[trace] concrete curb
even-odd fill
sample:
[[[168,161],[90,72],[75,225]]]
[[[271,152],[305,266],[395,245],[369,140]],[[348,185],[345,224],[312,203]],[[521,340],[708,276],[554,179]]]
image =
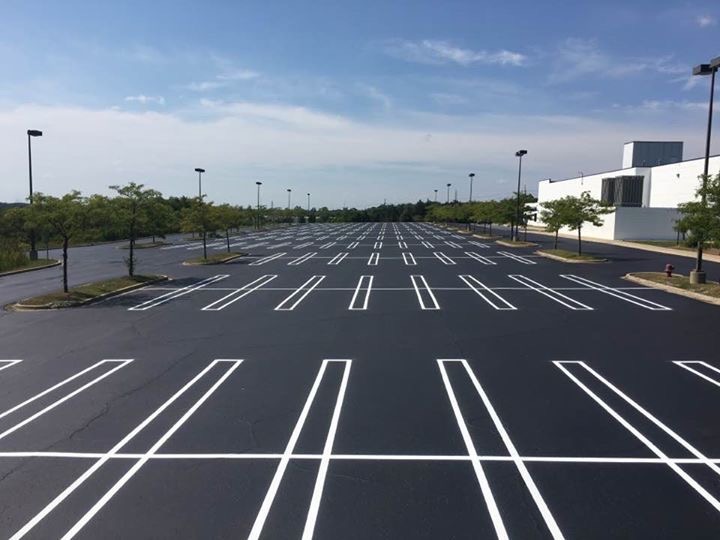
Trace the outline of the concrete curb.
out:
[[[635,276],[628,272],[622,279],[652,288],[659,289],[672,294],[683,296],[707,303],[720,306],[720,298],[716,298],[690,291],[687,291],[673,286],[661,284],[656,282]]]
[[[128,292],[161,282],[169,280],[168,275],[162,275],[156,279],[141,283],[139,283],[100,295],[91,299],[78,302],[72,302],[61,304],[52,303],[40,305],[25,305],[20,302],[6,306],[6,309],[14,311],[34,311],[80,307],[105,300],[112,297],[121,295]]]
[[[512,248],[521,248],[538,247],[539,244],[531,242],[522,242],[526,245],[517,245],[517,244],[502,240],[496,240],[495,243],[502,246]]]
[[[227,258],[214,262],[203,263],[201,262],[196,263],[194,262],[185,261],[181,264],[184,266],[210,266],[223,264],[227,264],[239,258],[247,256],[244,252],[240,254],[236,254]]]
[[[479,239],[487,241],[495,241],[502,237],[491,235],[481,235],[473,233],[472,236]]]
[[[534,253],[540,256],[558,261],[563,262],[574,264],[591,264],[606,263],[610,260],[603,258],[599,258],[595,260],[586,260],[572,259],[566,258],[538,250],[534,252]]]
[[[47,265],[17,270],[0,273],[0,277],[8,276],[30,272],[49,268],[59,266],[63,263],[59,260],[55,260],[55,262]]]

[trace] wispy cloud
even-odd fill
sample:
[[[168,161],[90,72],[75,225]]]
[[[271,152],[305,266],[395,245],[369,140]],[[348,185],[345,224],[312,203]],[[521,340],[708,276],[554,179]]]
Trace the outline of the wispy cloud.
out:
[[[365,84],[356,84],[357,88],[362,95],[380,104],[385,109],[390,109],[392,105],[392,101],[389,96],[380,91],[379,89],[374,86]]]
[[[230,68],[225,68],[220,73],[210,80],[196,82],[192,82],[184,86],[185,89],[195,92],[206,92],[229,86],[237,82],[254,80],[260,78],[260,73],[251,70]]]
[[[669,111],[699,111],[706,110],[708,105],[704,102],[699,102],[668,100],[645,100],[637,105],[624,105],[614,104],[613,108],[627,111],[642,112],[661,112],[665,113]]]
[[[464,105],[468,103],[468,99],[465,97],[457,94],[447,93],[437,92],[439,93],[432,93],[430,96],[437,104],[445,106],[451,106]]]
[[[217,76],[217,79],[223,81],[243,81],[255,79],[261,76],[256,72],[251,70],[241,69],[234,69],[222,73]]]
[[[165,105],[165,98],[162,96],[148,96],[142,94],[138,95],[132,96],[127,96],[124,98],[126,102],[134,102],[139,103],[143,105],[156,104],[161,105]]]
[[[490,51],[482,50],[474,50],[457,47],[446,41],[436,40],[411,41],[398,39],[386,42],[383,48],[385,52],[391,56],[410,62],[429,64],[457,64],[465,66],[476,64],[522,66],[528,58],[523,54],[507,50]]]
[[[696,21],[699,27],[703,28],[716,25],[717,23],[717,19],[710,15],[701,15],[696,18]]]

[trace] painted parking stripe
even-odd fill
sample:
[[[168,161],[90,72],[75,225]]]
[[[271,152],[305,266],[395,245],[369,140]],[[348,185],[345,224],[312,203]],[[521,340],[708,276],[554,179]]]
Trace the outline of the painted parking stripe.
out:
[[[370,295],[374,278],[372,275],[362,275],[359,280],[348,308],[350,310],[367,310]]]
[[[281,257],[287,254],[285,253],[287,252],[281,252],[270,256],[265,257],[254,262],[249,264],[249,266],[258,266],[263,265]]]
[[[510,278],[543,295],[572,310],[581,310],[590,311],[594,309],[558,291],[549,288],[523,275],[509,275]]]
[[[489,249],[490,246],[486,244],[475,241],[469,241],[469,243],[476,246],[476,247]]]
[[[272,250],[291,245],[291,242],[283,242],[281,243],[276,245],[270,246],[266,249]]]
[[[202,311],[219,311],[225,308],[257,290],[269,283],[277,277],[277,275],[265,275],[245,285],[239,289],[202,308]]]
[[[468,285],[471,289],[496,310],[517,310],[517,308],[494,291],[489,288],[471,275],[459,275],[458,277]]]
[[[465,359],[437,359],[438,365],[441,371],[442,378],[452,405],[454,413],[470,456],[479,466],[474,470],[492,517],[494,511],[497,515],[493,519],[498,536],[502,537],[503,530],[499,511],[492,497],[492,492],[488,481],[477,458],[477,453],[445,368],[445,364],[458,363],[462,366],[475,389],[491,419],[524,483],[542,516],[544,521],[554,540],[563,540],[564,536],[521,457],[488,396],[474,372],[470,368]]]
[[[217,390],[230,376],[237,368],[243,360],[222,360],[217,362],[231,364],[206,392],[196,401],[188,409],[152,446],[147,453],[132,466],[70,529],[62,538],[68,540],[74,538],[83,528],[112,498],[150,459],[187,421]]]
[[[288,265],[293,265],[293,266],[302,264],[308,260],[309,260],[314,257],[317,253],[318,252],[309,252],[289,262]]]
[[[569,280],[589,288],[620,299],[639,306],[646,309],[656,311],[672,311],[672,308],[650,301],[624,291],[618,290],[614,288],[597,283],[575,275],[568,275],[562,274],[561,277]]]
[[[420,275],[411,275],[410,277],[419,303],[422,310],[439,310],[440,307],[435,297],[424,276]]]
[[[329,265],[339,265],[342,260],[348,255],[348,252],[340,252],[327,263]]]
[[[455,242],[449,241],[445,241],[444,243],[449,246],[453,248],[460,248],[463,247]]]
[[[407,246],[406,242],[403,241],[399,241],[398,244],[399,248],[402,249],[407,249],[408,246]]]
[[[572,381],[626,429],[639,440],[652,452],[672,469],[679,476],[720,513],[720,502],[678,465],[636,427],[629,421],[622,416],[584,383],[580,379],[568,366],[575,366],[581,368],[598,381],[677,442],[717,474],[720,474],[720,468],[692,445],[645,409],[584,362],[580,361],[554,361],[553,364],[557,367]]]
[[[245,246],[245,249],[251,249],[263,246],[269,243],[267,242],[259,242],[261,243],[257,243]]]
[[[434,245],[431,243],[427,241],[423,241],[422,244],[425,247],[429,249],[434,249]]]
[[[374,249],[381,249],[383,244],[382,240],[374,243]]]
[[[475,252],[465,252],[466,255],[471,258],[483,264],[488,265],[497,265],[497,263],[487,258],[482,256]]]
[[[276,311],[292,311],[325,279],[326,275],[314,275],[293,292],[273,309]]]
[[[368,266],[377,266],[379,261],[379,253],[377,252],[372,252],[367,263]]]
[[[347,246],[347,249],[355,249],[359,244],[360,243],[356,241],[351,243]]]
[[[306,242],[294,247],[293,249],[301,249],[305,247],[307,247],[313,244],[313,242]]]
[[[703,373],[697,368],[703,367],[720,375],[720,369],[703,361],[673,361],[673,363],[684,369],[709,382],[720,388],[720,381],[716,377],[711,377],[708,375]]]
[[[411,252],[403,252],[402,255],[405,265],[412,266],[413,266],[417,265],[416,260]]]
[[[529,265],[533,265],[537,264],[536,262],[524,257],[504,251],[498,251],[497,253],[504,256],[523,264]]]
[[[335,245],[337,243],[333,241],[331,242],[329,242],[319,247],[319,249],[327,249]]]
[[[127,309],[131,311],[144,311],[158,306],[200,289],[206,286],[229,277],[229,275],[218,275],[202,280],[196,283],[162,295],[156,298],[147,301]]]
[[[0,360],[0,371],[11,367],[23,361],[20,359],[6,359],[4,360]]]
[[[456,263],[449,257],[443,253],[441,252],[433,252],[433,255],[446,265],[455,265]]]

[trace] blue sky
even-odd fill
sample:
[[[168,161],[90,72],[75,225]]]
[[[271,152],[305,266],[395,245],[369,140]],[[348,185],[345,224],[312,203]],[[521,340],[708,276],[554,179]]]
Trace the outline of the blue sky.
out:
[[[46,136],[33,142],[37,189],[56,194],[73,188],[104,193],[109,184],[138,180],[169,194],[194,193],[194,166],[206,167],[206,191],[213,200],[247,204],[253,201],[255,180],[263,180],[263,203],[284,204],[286,187],[298,194],[312,192],[314,205],[359,206],[424,198],[451,181],[462,200],[468,196],[467,172],[475,172],[475,197],[503,197],[512,191],[516,173],[515,150],[526,147],[525,183],[533,191],[539,179],[613,168],[620,162],[623,141],[635,139],[686,140],[686,157],[697,157],[702,150],[709,80],[690,77],[691,66],[719,55],[720,7],[716,1],[680,2],[647,1],[603,2],[525,0],[513,2],[427,1],[197,2],[193,1],[103,2],[4,0],[0,5],[0,58],[4,81],[0,88],[0,154],[9,180],[0,183],[0,200],[22,200],[26,195],[26,128],[43,129]]]

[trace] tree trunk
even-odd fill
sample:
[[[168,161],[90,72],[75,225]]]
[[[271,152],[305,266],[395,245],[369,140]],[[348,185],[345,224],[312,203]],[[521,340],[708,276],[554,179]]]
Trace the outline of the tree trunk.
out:
[[[128,273],[131,278],[134,276],[134,258],[135,238],[135,234],[134,225],[131,224],[130,232],[129,249]]]
[[[581,227],[578,227],[578,255],[582,255],[582,246],[581,231]]]
[[[226,229],[226,235],[227,247],[227,251],[229,254],[231,250],[230,243],[229,229]]]
[[[558,242],[559,230],[556,230],[555,234],[554,245],[554,250],[557,250],[558,248]]]
[[[203,244],[203,250],[204,258],[206,261],[207,257],[207,252],[206,237],[206,233],[204,230],[202,234]]]
[[[64,236],[63,241],[63,290],[66,294],[68,290],[68,250],[69,238]]]

